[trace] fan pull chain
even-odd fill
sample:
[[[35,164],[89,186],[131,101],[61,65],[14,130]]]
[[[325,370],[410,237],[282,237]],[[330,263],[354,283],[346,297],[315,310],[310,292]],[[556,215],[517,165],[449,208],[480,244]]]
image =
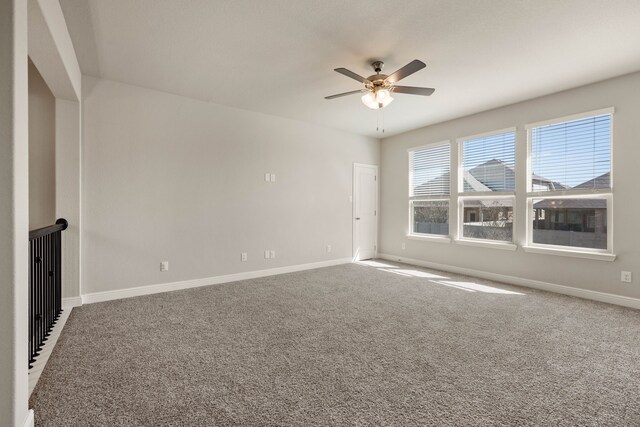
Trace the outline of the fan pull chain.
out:
[[[384,114],[381,108],[377,110],[376,132],[380,132],[385,133],[384,118]]]

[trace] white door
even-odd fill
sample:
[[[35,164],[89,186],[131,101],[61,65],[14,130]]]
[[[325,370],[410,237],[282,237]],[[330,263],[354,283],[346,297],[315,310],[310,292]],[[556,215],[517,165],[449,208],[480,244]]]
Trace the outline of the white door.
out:
[[[378,167],[372,165],[354,164],[353,230],[353,260],[360,260],[374,258],[377,253],[377,239],[378,223],[377,219],[378,201],[378,183],[377,179],[378,171]]]

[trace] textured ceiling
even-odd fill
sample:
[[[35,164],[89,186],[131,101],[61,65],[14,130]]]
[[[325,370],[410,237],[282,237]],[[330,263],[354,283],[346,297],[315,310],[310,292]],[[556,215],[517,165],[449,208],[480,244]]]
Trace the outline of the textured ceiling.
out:
[[[387,74],[416,58],[427,62],[427,68],[403,80],[402,85],[436,87],[433,97],[422,97],[398,94],[395,101],[384,110],[385,136],[457,117],[640,70],[640,0],[458,0],[349,0],[60,0],[83,73],[221,104],[309,122],[376,137],[384,136],[376,132],[377,113],[363,106],[357,95],[331,100],[322,99],[327,95],[358,89],[360,84],[331,70],[343,66],[365,76],[373,73],[368,65],[372,59],[383,59]]]

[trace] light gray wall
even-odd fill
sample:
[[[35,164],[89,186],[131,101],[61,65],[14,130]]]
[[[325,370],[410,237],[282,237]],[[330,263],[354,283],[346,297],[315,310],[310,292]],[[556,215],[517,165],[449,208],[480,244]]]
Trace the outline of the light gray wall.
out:
[[[65,218],[68,222],[68,227],[62,234],[62,295],[64,299],[80,296],[80,241],[81,219],[80,211],[81,181],[81,149],[80,102],[56,99],[56,218]]]
[[[28,376],[27,372],[28,322],[28,124],[27,16],[26,2],[18,0],[0,1],[0,425],[10,427],[24,426],[28,412]]]
[[[86,77],[83,81],[82,192],[82,294],[343,258],[351,256],[352,216],[351,202],[353,162],[379,164],[379,140],[285,119],[226,107],[138,87]],[[277,259],[265,260],[263,254],[264,249],[276,250]],[[276,173],[276,183],[267,183],[264,179],[265,172]],[[159,262],[169,260],[169,272],[160,273]],[[248,252],[249,262],[240,262],[240,252]],[[326,253],[326,245],[332,245],[332,253]]]
[[[49,88],[33,63],[29,61],[28,71],[29,75],[29,222],[30,230],[50,225],[55,223],[56,179],[55,172],[55,99]]]
[[[629,75],[427,127],[385,139],[381,142],[381,203],[380,248],[383,253],[457,267],[477,270],[632,297],[640,297],[640,222],[637,214],[640,210],[638,187],[640,180],[638,164],[640,157],[640,72]],[[611,262],[529,253],[525,253],[521,247],[515,252],[485,248],[411,240],[406,239],[408,228],[408,148],[450,139],[455,142],[456,138],[517,126],[516,159],[518,170],[515,240],[519,245],[524,243],[525,188],[526,140],[525,124],[603,108],[615,106],[613,130],[613,172],[614,188],[613,215],[614,251],[617,255],[616,261]],[[620,283],[620,270],[631,270],[635,273],[633,284]],[[402,243],[406,243],[406,250],[401,250]]]

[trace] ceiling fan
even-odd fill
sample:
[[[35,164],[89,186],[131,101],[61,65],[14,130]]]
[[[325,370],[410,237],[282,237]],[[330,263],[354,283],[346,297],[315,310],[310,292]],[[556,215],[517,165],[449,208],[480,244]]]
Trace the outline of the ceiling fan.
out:
[[[426,67],[425,63],[416,59],[406,65],[390,75],[380,74],[384,65],[383,61],[374,61],[371,65],[376,73],[366,78],[359,75],[345,68],[337,68],[333,70],[337,72],[365,84],[362,89],[352,91],[333,95],[325,97],[325,99],[332,99],[359,93],[364,93],[361,99],[366,106],[371,109],[380,109],[385,107],[393,101],[392,93],[399,93],[426,96],[430,96],[436,89],[430,88],[403,86],[395,85],[398,81]]]

